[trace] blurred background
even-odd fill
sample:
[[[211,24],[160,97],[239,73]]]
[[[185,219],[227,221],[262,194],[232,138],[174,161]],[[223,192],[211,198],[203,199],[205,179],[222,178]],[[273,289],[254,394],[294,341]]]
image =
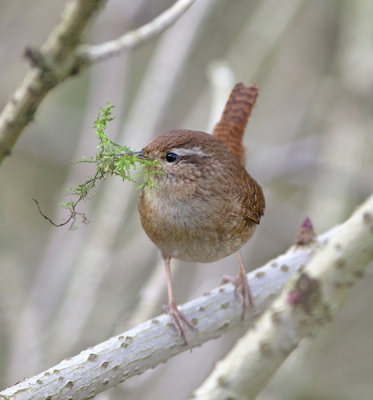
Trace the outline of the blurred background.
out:
[[[131,52],[96,65],[53,90],[42,103],[34,122],[27,127],[0,169],[0,389],[56,364],[60,361],[160,313],[166,301],[166,276],[156,248],[141,229],[137,207],[138,192],[133,184],[113,177],[101,183],[93,200],[81,205],[80,209],[93,222],[74,231],[54,227],[41,217],[32,199],[36,198],[47,215],[59,223],[69,214],[57,203],[68,200],[65,189],[95,172],[86,165],[71,166],[70,161],[92,156],[97,145],[92,128],[100,107],[112,102],[116,119],[109,125],[108,134],[112,140],[140,151],[156,134],[180,127],[211,132],[235,82],[256,83],[260,88],[260,95],[249,122],[245,137],[248,159],[247,169],[263,186],[267,202],[266,214],[253,238],[242,250],[247,270],[256,268],[287,249],[292,243],[304,217],[309,214],[319,234],[342,222],[373,190],[373,2],[369,0],[198,0],[169,31]],[[373,289],[371,268],[366,277],[352,290],[344,309],[332,324],[314,339],[306,339],[283,365],[258,399],[371,399],[373,391]],[[0,105],[1,110],[30,67],[22,57],[25,46],[41,46],[57,21],[65,2],[41,0],[1,0],[0,7]],[[183,399],[205,379],[216,361],[225,355],[244,331],[238,329],[221,338],[173,358],[169,362],[100,395],[97,399]],[[172,4],[172,0],[110,0],[85,36],[88,43],[100,43],[112,39],[153,19]],[[216,263],[201,265],[174,263],[173,274],[177,303],[183,303],[217,286],[223,274],[237,275],[236,259],[232,256]]]

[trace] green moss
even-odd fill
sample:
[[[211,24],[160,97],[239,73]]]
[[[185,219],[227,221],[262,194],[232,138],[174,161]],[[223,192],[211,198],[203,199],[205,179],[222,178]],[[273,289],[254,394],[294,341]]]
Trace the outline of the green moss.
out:
[[[54,223],[39,210],[43,216],[56,226],[62,226],[71,222],[70,230],[76,228],[74,224],[77,216],[81,217],[83,223],[89,223],[84,213],[78,213],[76,210],[77,205],[83,200],[91,199],[94,195],[97,180],[103,180],[112,175],[121,177],[124,180],[135,182],[135,178],[139,175],[143,178],[143,182],[136,189],[146,186],[149,190],[157,184],[152,179],[155,174],[162,173],[159,162],[155,160],[149,160],[138,156],[136,152],[131,151],[128,147],[119,145],[110,140],[105,133],[107,123],[113,120],[111,111],[113,107],[109,102],[104,110],[102,107],[94,124],[96,129],[95,134],[99,141],[97,148],[99,149],[95,156],[88,159],[83,156],[81,161],[73,162],[73,164],[88,163],[96,165],[96,172],[94,176],[87,178],[83,183],[79,182],[75,188],[67,188],[66,190],[76,197],[76,201],[62,202],[58,204],[70,210],[70,216],[67,221],[58,225]],[[140,172],[134,173],[133,171],[141,168]]]

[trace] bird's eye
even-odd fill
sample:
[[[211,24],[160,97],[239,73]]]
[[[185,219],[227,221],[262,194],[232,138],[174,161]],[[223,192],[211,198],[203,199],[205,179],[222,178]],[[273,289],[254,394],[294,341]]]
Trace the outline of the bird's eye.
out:
[[[179,155],[175,153],[171,152],[170,152],[166,154],[166,161],[170,163],[174,163],[175,162],[179,159]]]

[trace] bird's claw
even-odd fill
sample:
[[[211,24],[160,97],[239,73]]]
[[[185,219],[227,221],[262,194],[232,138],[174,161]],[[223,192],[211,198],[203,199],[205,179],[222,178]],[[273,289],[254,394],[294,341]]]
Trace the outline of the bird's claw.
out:
[[[235,292],[243,308],[243,314],[242,319],[245,320],[247,319],[249,307],[256,307],[251,293],[246,274],[240,272],[237,277],[227,276],[228,275],[223,276],[221,280],[221,284],[231,283],[235,285]]]
[[[187,318],[185,314],[180,311],[177,306],[174,302],[168,304],[168,306],[163,306],[162,311],[168,313],[172,319],[174,325],[179,337],[183,337],[186,344],[191,348],[191,345],[185,328],[184,324],[188,325],[191,328],[197,330],[196,326]]]

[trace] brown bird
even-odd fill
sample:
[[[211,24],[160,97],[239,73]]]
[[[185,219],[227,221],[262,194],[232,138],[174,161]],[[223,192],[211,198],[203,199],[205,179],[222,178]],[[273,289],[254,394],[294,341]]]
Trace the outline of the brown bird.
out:
[[[248,86],[238,83],[233,89],[220,121],[215,128],[213,135],[198,131],[186,130],[174,130],[159,135],[139,153],[140,157],[159,161],[163,173],[156,175],[154,179],[157,186],[150,191],[144,189],[139,198],[139,210],[142,227],[153,243],[160,249],[166,267],[168,290],[168,310],[179,336],[183,336],[186,344],[190,345],[184,323],[195,328],[185,315],[179,311],[175,302],[172,287],[170,263],[171,258],[189,262],[209,263],[219,260],[237,251],[239,267],[239,273],[236,283],[236,291],[243,303],[245,319],[249,303],[253,304],[241,255],[239,249],[250,239],[263,214],[265,202],[261,187],[245,170],[245,151],[242,143],[242,139],[247,121],[259,91],[255,85]]]

